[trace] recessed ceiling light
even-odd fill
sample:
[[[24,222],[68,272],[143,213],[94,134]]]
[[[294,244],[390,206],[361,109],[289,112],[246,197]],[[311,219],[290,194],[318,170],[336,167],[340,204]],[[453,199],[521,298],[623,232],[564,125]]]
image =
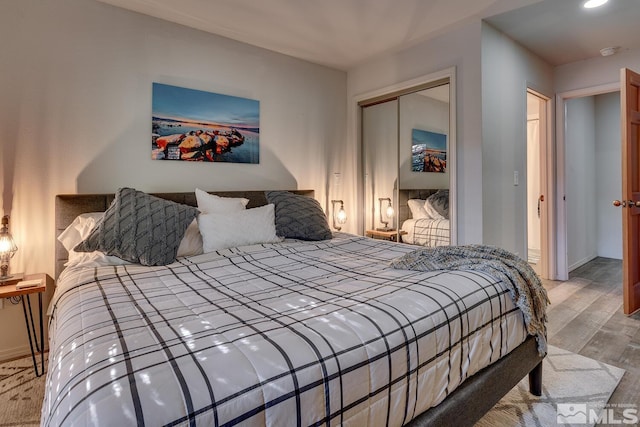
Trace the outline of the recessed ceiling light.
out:
[[[583,5],[583,7],[588,9],[593,8],[599,7],[603,5],[609,1],[607,0],[587,0]]]

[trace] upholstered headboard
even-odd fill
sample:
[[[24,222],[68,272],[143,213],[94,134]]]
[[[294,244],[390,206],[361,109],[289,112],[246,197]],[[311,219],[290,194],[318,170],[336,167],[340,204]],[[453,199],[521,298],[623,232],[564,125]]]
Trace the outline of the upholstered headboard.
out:
[[[68,252],[57,238],[74,220],[79,214],[91,212],[102,212],[106,210],[114,199],[115,194],[68,194],[64,195],[57,195],[55,201],[55,235],[56,239],[55,262],[55,277],[58,277],[68,259]],[[262,206],[267,204],[266,196],[264,191],[227,191],[217,192],[208,192],[223,197],[243,197],[249,199],[248,208]],[[155,196],[191,206],[198,206],[194,192],[188,193],[150,193]],[[295,190],[291,193],[314,197],[314,190]]]

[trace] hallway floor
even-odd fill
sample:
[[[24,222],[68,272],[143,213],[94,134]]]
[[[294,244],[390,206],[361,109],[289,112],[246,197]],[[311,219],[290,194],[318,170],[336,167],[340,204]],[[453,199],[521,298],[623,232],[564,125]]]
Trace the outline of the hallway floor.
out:
[[[551,301],[548,311],[548,335],[550,344],[623,369],[627,371],[608,403],[623,404],[637,404],[640,411],[640,312],[628,317],[622,313],[622,261],[613,259],[599,257],[571,272],[567,282],[542,280]]]

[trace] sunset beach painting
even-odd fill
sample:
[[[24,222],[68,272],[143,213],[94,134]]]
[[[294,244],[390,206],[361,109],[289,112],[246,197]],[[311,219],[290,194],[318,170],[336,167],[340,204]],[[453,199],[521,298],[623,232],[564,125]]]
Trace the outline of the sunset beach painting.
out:
[[[418,129],[412,129],[412,171],[417,172],[428,172],[445,173],[447,164],[447,135]]]
[[[170,160],[259,164],[259,101],[238,97],[157,83],[153,83],[152,100],[152,160]]]

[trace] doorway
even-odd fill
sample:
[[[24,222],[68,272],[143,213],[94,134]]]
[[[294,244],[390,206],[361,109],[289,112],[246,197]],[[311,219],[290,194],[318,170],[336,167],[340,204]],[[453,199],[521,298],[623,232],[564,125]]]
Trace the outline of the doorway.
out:
[[[622,250],[622,234],[620,213],[611,203],[613,199],[619,198],[621,189],[620,160],[620,106],[619,83],[558,94],[557,106],[558,118],[558,150],[557,177],[558,191],[557,280],[567,280],[570,272],[597,257],[620,259]]]
[[[526,238],[527,246],[526,258],[535,271],[543,278],[549,278],[548,261],[549,253],[547,249],[548,241],[548,200],[547,187],[548,183],[547,164],[548,137],[550,133],[548,115],[548,108],[549,99],[530,89],[527,89],[527,128],[526,171],[527,199],[526,214],[527,234]]]

